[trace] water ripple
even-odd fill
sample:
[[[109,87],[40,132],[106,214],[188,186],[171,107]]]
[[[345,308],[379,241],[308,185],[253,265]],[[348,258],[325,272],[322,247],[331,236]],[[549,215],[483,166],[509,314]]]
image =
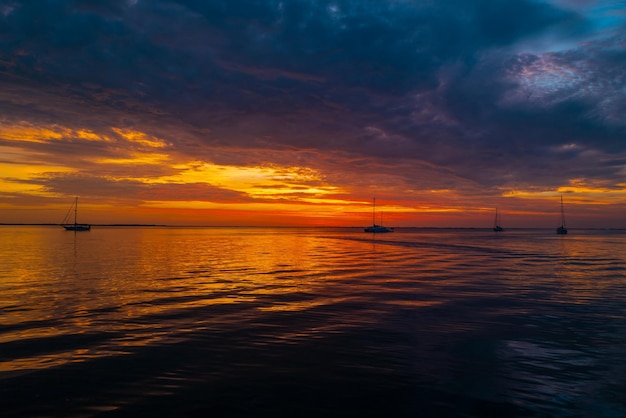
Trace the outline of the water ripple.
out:
[[[207,228],[93,229],[88,235],[67,234],[52,228],[22,229],[10,247],[0,238],[0,254],[11,254],[0,271],[0,392],[5,416],[165,416],[502,416],[616,417],[626,415],[626,406],[620,396],[626,389],[626,310],[626,235],[591,233],[558,238],[540,231],[514,231],[498,236],[486,231],[400,230],[380,238],[352,229],[295,229],[291,230]]]

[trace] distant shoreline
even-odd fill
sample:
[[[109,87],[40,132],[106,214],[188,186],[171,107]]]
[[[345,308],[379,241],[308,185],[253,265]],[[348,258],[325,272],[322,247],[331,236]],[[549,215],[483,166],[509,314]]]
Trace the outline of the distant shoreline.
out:
[[[156,224],[89,224],[93,227],[150,227],[173,228],[278,228],[282,229],[299,228],[336,228],[359,229],[364,228],[361,226],[278,226],[265,225],[261,226],[249,225],[178,225]],[[395,227],[396,230],[490,230],[493,228],[487,227],[442,227],[420,226],[407,226],[403,227]],[[0,226],[63,226],[63,224],[53,223],[0,223]],[[573,230],[617,231],[626,231],[626,228],[619,227],[615,228],[607,227],[604,228],[600,227],[581,227],[579,228],[569,228]],[[548,227],[511,227],[506,230],[548,230],[554,228]]]
[[[120,227],[166,227],[170,225],[146,224],[90,224],[91,226],[104,227],[109,227],[113,226]],[[62,226],[65,224],[49,223],[0,223],[0,226]]]

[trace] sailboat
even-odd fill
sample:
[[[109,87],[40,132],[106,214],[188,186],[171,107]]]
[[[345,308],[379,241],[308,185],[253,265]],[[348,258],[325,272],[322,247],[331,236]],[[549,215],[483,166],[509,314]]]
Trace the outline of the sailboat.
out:
[[[560,226],[556,229],[556,233],[559,234],[563,235],[568,233],[568,230],[566,229],[565,222],[565,216],[564,214],[563,199],[561,194],[561,226]]]
[[[495,217],[493,231],[498,232],[504,231],[504,230],[500,225],[500,221],[498,211],[497,207]]]
[[[77,217],[78,197],[75,197],[74,202],[68,211],[62,224],[65,229],[69,231],[89,231],[92,225],[86,224],[77,224]],[[67,223],[71,215],[72,209],[74,213],[74,224]]]
[[[375,216],[376,198],[373,198],[373,215],[372,213],[373,219],[372,226],[364,228],[365,233],[366,232],[377,233],[383,233],[392,232],[395,230],[392,228],[385,227],[381,225],[377,225],[375,222]]]

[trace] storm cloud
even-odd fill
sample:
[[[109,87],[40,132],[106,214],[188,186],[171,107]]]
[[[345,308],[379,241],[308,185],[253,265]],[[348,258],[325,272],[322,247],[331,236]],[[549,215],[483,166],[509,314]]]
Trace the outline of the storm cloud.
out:
[[[5,125],[55,125],[107,135],[112,127],[140,131],[166,142],[166,152],[221,164],[282,164],[299,157],[299,164],[323,171],[329,180],[345,178],[342,169],[353,173],[395,176],[404,188],[434,189],[455,188],[473,196],[479,189],[494,196],[513,190],[554,190],[578,180],[610,190],[623,190],[626,167],[626,12],[619,2],[449,0],[444,2],[349,0],[76,1],[0,1],[0,120]],[[68,152],[113,157],[120,151],[109,142],[77,143],[64,139]]]

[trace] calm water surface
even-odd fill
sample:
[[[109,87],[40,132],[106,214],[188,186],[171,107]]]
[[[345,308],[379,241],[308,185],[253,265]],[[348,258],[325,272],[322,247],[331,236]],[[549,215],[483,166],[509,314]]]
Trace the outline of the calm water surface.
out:
[[[403,230],[374,236],[357,229],[168,228],[93,228],[91,232],[73,233],[57,227],[4,227],[0,227],[0,407],[2,416],[101,417],[116,416],[467,417],[626,417],[626,231],[571,231],[569,236],[558,236],[551,230],[512,230],[497,234],[486,230]]]

